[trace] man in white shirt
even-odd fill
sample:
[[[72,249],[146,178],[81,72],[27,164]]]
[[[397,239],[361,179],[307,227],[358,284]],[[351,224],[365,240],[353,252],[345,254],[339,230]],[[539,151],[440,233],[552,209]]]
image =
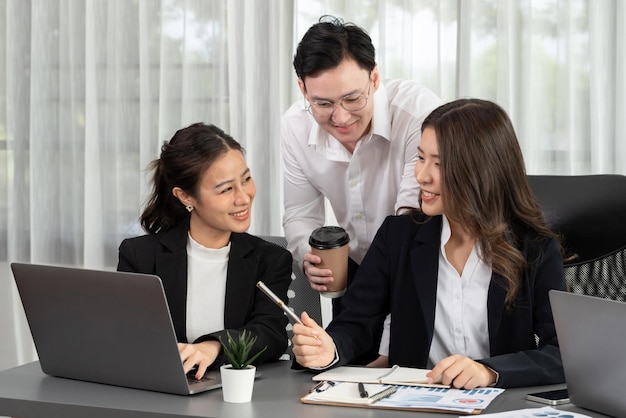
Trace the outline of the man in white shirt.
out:
[[[308,237],[313,230],[325,224],[325,197],[330,203],[337,221],[350,235],[350,256],[349,283],[384,219],[403,206],[415,207],[418,203],[419,188],[414,175],[417,147],[420,141],[422,120],[442,102],[428,89],[410,80],[381,80],[375,60],[375,49],[368,34],[359,27],[332,17],[324,17],[310,28],[299,43],[294,59],[294,66],[304,100],[294,103],[282,117],[281,142],[284,167],[284,199],[285,211],[283,221],[288,247],[297,263],[301,263],[312,288],[318,291],[326,291],[325,285],[333,280],[331,270],[315,267],[322,260],[310,252]],[[379,347],[373,347],[371,353],[359,361],[367,364],[375,358]],[[379,354],[386,354],[388,342],[383,338]],[[334,310],[337,315],[339,303],[334,303]],[[373,363],[381,367],[385,363]]]

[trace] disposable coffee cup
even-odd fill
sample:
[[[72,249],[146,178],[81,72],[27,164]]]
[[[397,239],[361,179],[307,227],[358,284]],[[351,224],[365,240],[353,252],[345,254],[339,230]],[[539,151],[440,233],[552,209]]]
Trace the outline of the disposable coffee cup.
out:
[[[311,252],[321,258],[321,263],[317,264],[316,267],[332,270],[334,281],[326,285],[327,291],[321,292],[322,296],[330,298],[336,298],[342,296],[345,292],[347,286],[349,246],[350,237],[343,228],[336,226],[326,226],[316,229],[310,234],[309,243],[311,247]]]

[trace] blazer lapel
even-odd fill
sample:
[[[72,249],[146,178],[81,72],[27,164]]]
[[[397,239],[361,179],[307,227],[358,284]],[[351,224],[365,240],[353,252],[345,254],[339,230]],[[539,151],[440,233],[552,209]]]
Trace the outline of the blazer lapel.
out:
[[[189,226],[189,220],[182,222],[175,227],[163,233],[160,241],[163,251],[156,256],[156,274],[161,278],[165,292],[169,301],[169,306],[173,324],[176,331],[177,336],[180,341],[187,341],[186,336],[186,308],[187,286],[187,254],[186,249]],[[181,281],[184,285],[180,285]]]
[[[432,338],[434,331],[439,251],[441,239],[441,217],[433,217],[420,228],[413,243],[415,247],[411,251],[411,261],[417,295],[423,314],[426,329],[430,338]],[[507,291],[497,282],[497,276],[494,274],[489,285],[487,305],[488,313],[488,325],[490,349],[492,353],[497,343],[498,332],[504,310],[504,303]]]
[[[226,285],[225,308],[225,328],[236,328],[240,327],[245,323],[246,315],[246,309],[249,304],[250,299],[254,297],[256,281],[263,279],[259,277],[255,277],[257,263],[253,255],[254,246],[246,238],[243,234],[232,233],[231,238],[231,247],[228,264],[228,268]]]
[[[504,304],[506,295],[506,291],[501,285],[497,283],[498,279],[497,275],[493,272],[489,286],[487,303],[488,315],[488,326],[490,349],[490,353],[493,355],[497,340],[498,333],[504,309]]]
[[[414,247],[411,251],[411,261],[417,295],[422,312],[429,338],[432,338],[434,331],[435,311],[437,283],[439,248],[441,231],[441,217],[433,217],[423,224],[419,230],[414,241]]]

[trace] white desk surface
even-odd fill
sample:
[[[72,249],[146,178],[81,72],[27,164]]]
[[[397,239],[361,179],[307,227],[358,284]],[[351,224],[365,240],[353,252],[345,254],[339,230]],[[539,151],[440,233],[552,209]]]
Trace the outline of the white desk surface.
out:
[[[221,389],[190,396],[180,396],[97,384],[47,376],[42,372],[38,361],[0,372],[0,416],[62,418],[89,418],[112,417],[118,418],[167,417],[216,417],[255,418],[276,417],[280,418],[405,417],[419,418],[452,416],[447,414],[381,410],[371,410],[360,408],[323,406],[302,404],[299,399],[314,385],[310,373],[290,370],[291,362],[282,361],[258,367],[262,375],[256,380],[251,403],[233,404],[223,402]],[[544,407],[544,405],[524,400],[525,393],[562,387],[563,385],[548,386],[507,390],[493,402],[482,414],[518,409]],[[593,417],[605,416],[567,404],[556,408],[576,412]]]

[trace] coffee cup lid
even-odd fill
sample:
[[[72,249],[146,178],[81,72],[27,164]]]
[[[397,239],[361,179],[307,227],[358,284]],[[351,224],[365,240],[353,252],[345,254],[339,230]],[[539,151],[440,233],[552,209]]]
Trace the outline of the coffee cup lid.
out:
[[[309,240],[309,245],[314,248],[319,249],[331,249],[340,247],[349,243],[350,238],[346,231],[342,228],[337,226],[325,226],[315,229],[311,234]]]

